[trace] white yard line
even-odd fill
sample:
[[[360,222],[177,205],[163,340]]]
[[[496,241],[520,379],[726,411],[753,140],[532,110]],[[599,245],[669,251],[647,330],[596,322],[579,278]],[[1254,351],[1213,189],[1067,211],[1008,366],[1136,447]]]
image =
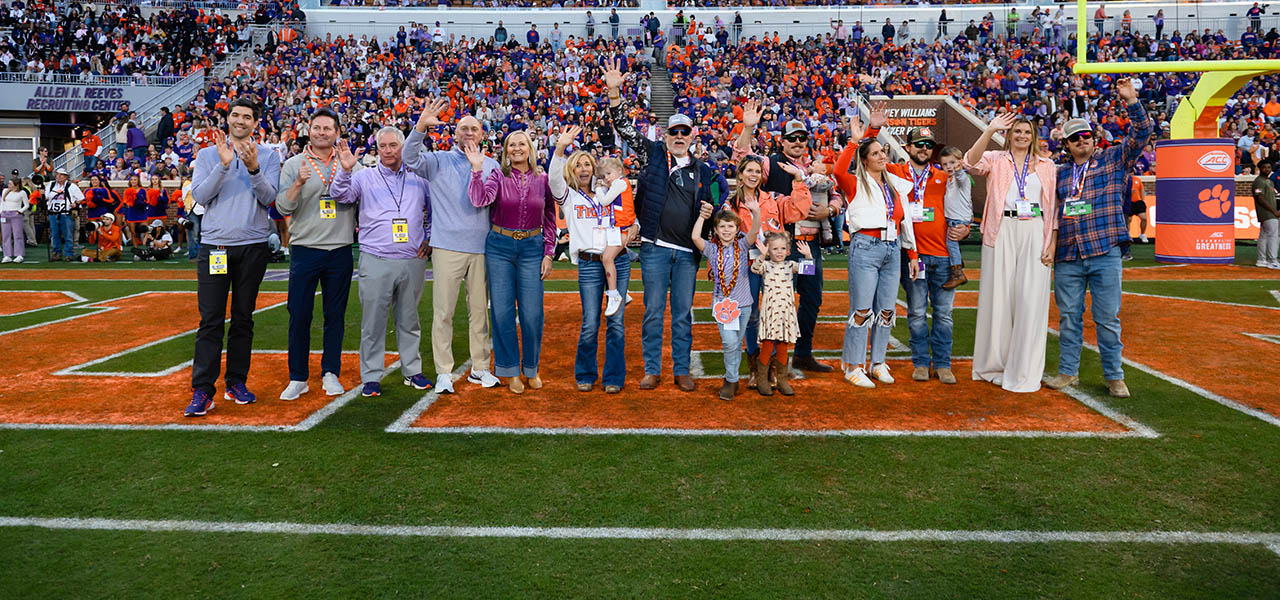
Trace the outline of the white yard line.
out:
[[[4,315],[0,315],[0,317],[13,317],[35,313],[56,308],[62,308],[71,307],[77,304],[87,302],[87,299],[73,292],[65,290],[16,290],[0,289],[0,293],[60,293],[66,296],[69,300],[58,304]]]
[[[929,529],[901,530],[754,528],[569,527],[378,525],[341,523],[263,522],[78,518],[0,517],[0,527],[34,527],[43,529],[157,532],[227,533],[455,538],[592,539],[706,541],[740,541],[923,542],[1028,544],[1062,543],[1171,545],[1182,544],[1263,545],[1274,551],[1280,543],[1280,533],[1260,532],[1164,531],[1040,531],[1018,530],[951,530]]]
[[[410,426],[420,415],[426,412],[439,396],[438,389],[433,386],[420,400],[408,409],[394,422],[385,429],[385,432],[400,433],[417,431]],[[457,383],[460,379],[464,379],[471,366],[471,362],[469,359],[455,369],[452,374],[454,386],[454,394],[458,393],[457,388]]]

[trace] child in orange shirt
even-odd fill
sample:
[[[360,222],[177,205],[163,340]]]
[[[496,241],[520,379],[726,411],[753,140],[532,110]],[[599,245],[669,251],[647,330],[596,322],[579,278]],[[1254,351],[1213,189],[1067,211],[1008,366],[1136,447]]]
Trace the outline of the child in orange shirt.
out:
[[[598,188],[596,192],[596,201],[600,207],[613,206],[612,221],[606,226],[596,227],[596,235],[605,235],[606,247],[601,261],[605,271],[607,287],[606,295],[607,301],[605,315],[610,316],[617,312],[624,303],[624,297],[617,289],[617,275],[614,261],[623,250],[622,231],[635,223],[634,200],[630,185],[625,177],[622,162],[616,158],[608,157],[600,160],[599,171],[607,187]]]

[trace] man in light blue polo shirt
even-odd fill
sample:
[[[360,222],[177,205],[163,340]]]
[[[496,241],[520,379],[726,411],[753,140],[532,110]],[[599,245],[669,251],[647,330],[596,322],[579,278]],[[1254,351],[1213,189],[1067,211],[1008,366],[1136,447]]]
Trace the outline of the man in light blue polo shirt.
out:
[[[438,393],[453,393],[453,318],[461,283],[466,282],[471,368],[467,381],[487,388],[495,386],[500,382],[489,370],[491,341],[488,324],[488,298],[484,254],[485,240],[490,229],[489,209],[474,207],[468,196],[471,168],[470,162],[460,148],[460,144],[477,144],[483,137],[483,127],[475,117],[468,115],[458,120],[453,137],[454,146],[450,150],[424,151],[424,139],[428,127],[443,125],[438,116],[448,105],[447,99],[434,99],[427,104],[407,139],[403,154],[405,167],[427,180],[433,211],[433,234],[428,241],[432,250],[433,298],[432,351],[437,374],[436,389]],[[483,168],[483,177],[499,166],[495,160],[485,157]]]

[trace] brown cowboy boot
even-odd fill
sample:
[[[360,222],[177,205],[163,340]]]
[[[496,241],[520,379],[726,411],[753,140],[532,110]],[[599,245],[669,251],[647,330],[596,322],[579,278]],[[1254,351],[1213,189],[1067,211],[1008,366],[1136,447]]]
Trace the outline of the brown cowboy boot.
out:
[[[777,391],[784,396],[793,396],[794,392],[789,382],[789,377],[785,376],[788,370],[785,362],[775,361],[772,366],[771,370],[779,374],[777,378],[776,385]]]
[[[773,396],[772,386],[770,382],[770,365],[763,362],[758,362],[756,369],[756,387],[758,392],[763,396]]]
[[[747,382],[748,389],[757,389],[757,359],[758,353],[756,354],[748,354],[748,360],[750,372]]]
[[[942,289],[954,289],[964,284],[968,281],[964,273],[963,266],[961,265],[952,265],[950,268],[950,276],[947,282],[943,283]]]

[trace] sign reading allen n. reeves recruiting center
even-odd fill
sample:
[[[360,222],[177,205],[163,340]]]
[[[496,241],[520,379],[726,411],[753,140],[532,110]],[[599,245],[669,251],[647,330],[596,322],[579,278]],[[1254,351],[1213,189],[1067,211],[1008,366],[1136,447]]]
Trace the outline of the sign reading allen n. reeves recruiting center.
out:
[[[34,111],[93,112],[115,112],[122,102],[128,102],[135,107],[168,89],[158,86],[109,86],[6,83],[4,94],[0,94],[0,110]]]

